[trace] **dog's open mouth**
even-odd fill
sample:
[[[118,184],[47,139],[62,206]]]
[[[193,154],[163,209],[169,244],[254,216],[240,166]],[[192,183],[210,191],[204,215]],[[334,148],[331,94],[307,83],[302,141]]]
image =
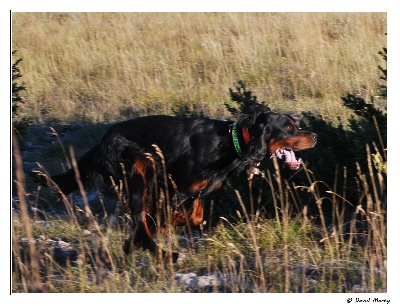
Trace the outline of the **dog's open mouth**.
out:
[[[278,158],[283,161],[283,165],[288,168],[292,170],[297,170],[300,168],[302,160],[299,158],[297,159],[293,150],[285,148],[278,148],[275,153]]]

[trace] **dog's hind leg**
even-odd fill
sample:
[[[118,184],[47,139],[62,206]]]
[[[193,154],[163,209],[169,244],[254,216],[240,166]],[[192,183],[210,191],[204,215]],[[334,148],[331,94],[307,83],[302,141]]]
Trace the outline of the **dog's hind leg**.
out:
[[[157,221],[162,222],[156,218],[156,202],[152,195],[154,191],[154,177],[152,168],[148,160],[138,158],[133,165],[131,174],[128,179],[129,205],[134,225],[134,232],[130,240],[137,247],[141,247],[148,250],[160,259],[164,260],[166,262],[170,260],[169,253],[161,249],[153,240],[157,235],[161,226]],[[130,251],[130,242],[125,240],[124,249],[126,253]],[[173,263],[178,259],[179,255],[178,253],[171,253]]]

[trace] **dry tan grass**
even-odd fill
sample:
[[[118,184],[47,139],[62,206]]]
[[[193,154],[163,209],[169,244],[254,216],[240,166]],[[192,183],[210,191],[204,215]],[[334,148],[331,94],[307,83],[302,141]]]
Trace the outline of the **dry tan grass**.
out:
[[[386,13],[14,13],[12,23],[12,46],[23,59],[20,65],[27,89],[26,102],[22,111],[39,123],[48,118],[68,122],[79,120],[94,122],[114,121],[137,114],[169,114],[185,106],[192,111],[201,111],[212,117],[228,117],[222,103],[228,100],[228,88],[232,88],[238,80],[244,80],[260,100],[264,100],[275,109],[283,107],[292,111],[317,110],[332,119],[341,111],[340,96],[352,92],[367,97],[376,94],[377,82],[377,67],[381,60],[377,53],[386,43]]]

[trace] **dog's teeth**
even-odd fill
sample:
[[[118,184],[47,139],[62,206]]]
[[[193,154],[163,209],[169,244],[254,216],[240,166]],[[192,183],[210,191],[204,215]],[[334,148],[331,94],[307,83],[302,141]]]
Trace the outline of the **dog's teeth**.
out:
[[[276,156],[280,159],[282,159],[282,157],[284,153],[285,152],[281,149],[277,149],[275,153]]]

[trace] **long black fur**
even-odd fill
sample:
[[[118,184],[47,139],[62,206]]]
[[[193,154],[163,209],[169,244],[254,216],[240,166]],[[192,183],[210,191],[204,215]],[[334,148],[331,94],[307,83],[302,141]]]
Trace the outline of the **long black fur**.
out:
[[[78,160],[78,168],[83,185],[88,189],[97,175],[101,175],[111,190],[111,178],[116,182],[127,182],[128,203],[135,225],[135,233],[132,238],[134,244],[155,252],[156,247],[152,239],[159,229],[156,224],[157,211],[154,186],[164,186],[165,178],[163,171],[162,156],[165,162],[166,171],[170,178],[164,192],[170,196],[171,210],[167,212],[164,207],[162,220],[158,220],[158,224],[163,224],[168,218],[166,214],[184,209],[189,211],[187,220],[189,224],[198,224],[202,217],[201,198],[220,186],[229,174],[258,164],[268,154],[273,154],[271,147],[292,138],[299,142],[307,142],[301,149],[312,147],[316,141],[316,133],[301,131],[290,116],[275,113],[262,104],[255,104],[250,112],[240,115],[237,125],[239,142],[243,152],[241,156],[237,153],[233,143],[231,134],[233,121],[181,118],[165,116],[152,116],[142,117],[118,123],[111,127],[98,144]],[[70,169],[63,174],[50,177],[62,193],[67,194],[79,188],[75,178],[74,170]],[[50,187],[51,183],[42,173],[36,171],[33,174],[37,181]],[[241,131],[245,127],[251,135],[250,142],[246,145]],[[192,215],[193,219],[189,220],[190,212],[197,202],[198,213]],[[289,124],[293,125],[293,130],[289,131],[284,128]],[[158,154],[153,145],[157,145],[163,155]],[[155,163],[155,168],[149,158],[149,154]],[[130,250],[129,242],[125,249]],[[173,261],[177,255],[173,253]],[[179,224],[178,220],[172,224]]]

